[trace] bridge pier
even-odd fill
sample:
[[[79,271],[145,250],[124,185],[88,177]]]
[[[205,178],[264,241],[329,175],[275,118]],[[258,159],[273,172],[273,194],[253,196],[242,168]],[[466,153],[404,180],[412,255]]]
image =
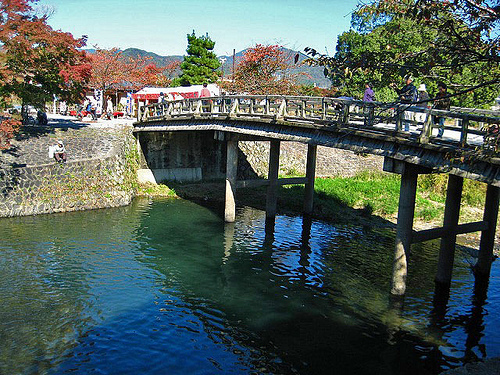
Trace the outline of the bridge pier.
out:
[[[402,171],[400,192],[398,214],[393,269],[391,294],[400,296],[404,294],[406,289],[407,267],[407,263],[410,253],[410,249],[412,241],[412,231],[414,215],[417,183],[418,172],[416,166],[409,163],[404,163],[402,167]]]
[[[308,215],[312,214],[313,210],[314,188],[315,173],[316,167],[317,150],[317,146],[309,144],[308,147],[306,167],[306,177],[307,181],[305,185],[304,210],[304,214]]]
[[[447,194],[446,198],[443,227],[446,231],[441,240],[437,272],[435,282],[450,286],[454,260],[457,231],[463,185],[463,178],[461,177],[450,174],[448,178]]]
[[[225,183],[225,205],[224,216],[226,222],[231,223],[235,221],[236,213],[236,186],[237,180],[238,158],[238,141],[232,140],[227,140],[226,178]]]
[[[487,279],[489,276],[493,259],[493,254],[495,239],[497,221],[500,202],[500,188],[492,185],[488,185],[486,194],[485,207],[483,217],[483,222],[487,223],[487,228],[482,231],[481,235],[479,253],[477,262],[474,268],[475,273],[477,278],[478,277]]]
[[[267,188],[266,207],[266,217],[272,218],[276,216],[277,206],[277,199],[278,181],[279,167],[280,145],[280,140],[270,140],[270,146],[269,165],[268,178],[269,184]]]

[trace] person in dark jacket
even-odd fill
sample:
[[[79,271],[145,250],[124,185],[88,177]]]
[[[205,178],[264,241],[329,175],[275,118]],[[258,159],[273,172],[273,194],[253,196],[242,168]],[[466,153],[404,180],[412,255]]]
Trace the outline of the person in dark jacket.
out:
[[[438,92],[435,98],[434,109],[450,111],[450,99],[448,96],[447,88],[446,84],[442,82],[438,82]],[[436,124],[439,128],[437,137],[442,137],[444,133],[444,129],[445,117],[441,116],[433,116],[433,122],[436,127]]]
[[[406,75],[404,78],[405,85],[399,90],[394,83],[390,86],[393,87],[397,93],[399,97],[399,101],[403,104],[409,105],[417,101],[418,93],[416,88],[413,84],[413,77],[410,75]],[[410,124],[413,120],[413,112],[409,111],[404,111],[404,130],[409,131]]]

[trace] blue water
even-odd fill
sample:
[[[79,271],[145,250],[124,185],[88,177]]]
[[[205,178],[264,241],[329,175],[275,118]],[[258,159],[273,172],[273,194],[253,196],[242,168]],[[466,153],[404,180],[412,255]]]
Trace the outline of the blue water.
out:
[[[394,239],[392,230],[330,224],[298,217],[278,216],[274,222],[266,222],[264,212],[247,208],[239,210],[236,224],[226,224],[210,210],[182,200],[136,200],[130,207],[0,220],[0,374],[400,374],[435,374],[466,362],[500,355],[500,266],[494,262],[488,288],[477,286],[469,267],[475,261],[465,247],[458,249],[450,295],[440,302],[433,283],[439,243],[431,242],[413,246],[407,294],[403,305],[392,303],[389,295]]]

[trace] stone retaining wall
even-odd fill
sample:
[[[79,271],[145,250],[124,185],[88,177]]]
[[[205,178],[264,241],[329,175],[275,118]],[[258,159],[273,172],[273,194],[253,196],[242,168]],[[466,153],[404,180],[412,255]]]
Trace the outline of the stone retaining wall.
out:
[[[32,166],[4,168],[0,170],[0,217],[21,216],[112,207],[122,206],[130,203],[134,195],[135,171],[132,166],[134,162],[131,136],[128,132],[114,147],[106,157],[93,159],[82,159],[60,164],[54,162],[47,164]]]
[[[344,177],[351,177],[365,170],[374,171],[382,171],[383,167],[383,157],[374,155],[363,155],[357,154],[351,151],[320,146],[318,146],[317,152],[316,177],[331,177],[335,176]],[[307,145],[295,142],[281,142],[280,147],[280,174],[285,175],[305,175],[307,152]],[[241,141],[238,143],[240,149],[246,157],[246,159],[255,172],[262,177],[267,176],[270,144],[269,142],[251,141]]]

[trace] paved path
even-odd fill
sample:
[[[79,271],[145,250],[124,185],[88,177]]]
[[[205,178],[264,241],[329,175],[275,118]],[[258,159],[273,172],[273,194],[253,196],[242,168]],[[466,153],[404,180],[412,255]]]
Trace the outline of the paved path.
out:
[[[12,147],[8,150],[0,151],[0,168],[6,168],[18,166],[33,166],[54,163],[54,160],[49,158],[48,152],[49,146],[54,145],[59,139],[64,142],[68,157],[68,161],[87,159],[97,157],[106,157],[113,147],[118,136],[117,130],[131,125],[135,119],[99,120],[95,122],[80,121],[74,117],[49,114],[48,126],[25,126],[22,131],[12,142]]]

